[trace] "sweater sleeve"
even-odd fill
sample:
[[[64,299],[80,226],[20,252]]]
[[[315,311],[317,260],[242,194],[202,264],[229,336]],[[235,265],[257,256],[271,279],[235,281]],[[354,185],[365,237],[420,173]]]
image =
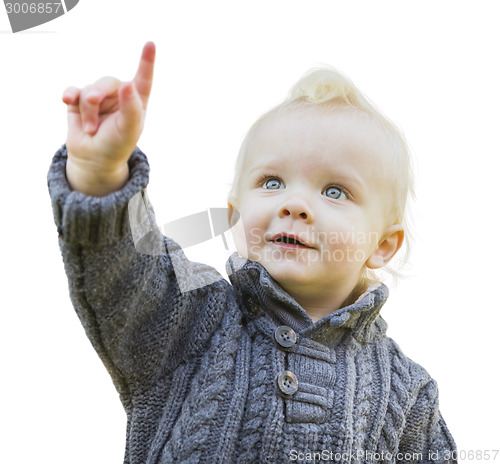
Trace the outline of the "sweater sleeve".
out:
[[[148,388],[188,359],[201,353],[222,316],[222,305],[213,303],[224,298],[228,288],[227,282],[212,268],[189,262],[178,245],[162,235],[157,225],[145,191],[149,175],[149,167],[146,156],[136,148],[129,160],[130,178],[124,188],[104,197],[91,197],[70,189],[66,179],[67,150],[64,145],[55,153],[48,175],[48,186],[72,303],[92,344],[108,370],[124,403],[135,393]]]
[[[396,463],[438,463],[443,464],[456,463],[456,445],[439,410],[438,389],[436,382],[431,379],[421,388],[414,403],[407,416],[405,428],[400,442],[399,451],[401,459]]]

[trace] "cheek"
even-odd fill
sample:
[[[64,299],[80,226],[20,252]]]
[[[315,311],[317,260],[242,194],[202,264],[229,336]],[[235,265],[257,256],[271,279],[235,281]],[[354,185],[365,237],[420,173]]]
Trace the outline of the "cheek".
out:
[[[239,220],[231,229],[232,234],[237,250],[240,255],[249,258],[249,250],[256,246],[260,246],[263,242],[263,237],[265,230],[261,216],[257,213],[256,208],[253,208],[247,205],[242,205],[241,209],[239,212]]]
[[[266,223],[264,215],[261,208],[259,208],[258,202],[252,202],[250,201],[243,205],[240,214],[240,219],[241,227],[245,232],[247,241],[253,243],[259,240],[266,229]]]
[[[327,242],[326,246],[333,260],[363,264],[369,256],[378,243],[379,239],[379,233],[367,219],[361,215],[352,214],[348,215],[337,216],[335,220],[324,225],[324,230],[328,231],[325,236]]]

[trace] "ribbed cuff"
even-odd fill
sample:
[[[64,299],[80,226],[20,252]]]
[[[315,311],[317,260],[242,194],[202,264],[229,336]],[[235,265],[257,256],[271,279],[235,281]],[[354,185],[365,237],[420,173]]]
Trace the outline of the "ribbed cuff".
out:
[[[72,245],[83,245],[102,246],[111,244],[119,240],[130,231],[128,220],[128,203],[133,196],[146,188],[149,178],[149,165],[145,154],[136,148],[128,161],[130,176],[129,180],[123,188],[106,196],[100,197],[92,197],[71,189],[68,184],[66,176],[67,148],[64,144],[54,155],[47,177],[49,192],[51,197],[54,219],[60,238],[65,242]]]

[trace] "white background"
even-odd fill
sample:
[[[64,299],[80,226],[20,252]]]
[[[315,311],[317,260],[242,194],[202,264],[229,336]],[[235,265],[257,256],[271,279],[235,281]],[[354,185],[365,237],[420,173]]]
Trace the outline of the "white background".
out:
[[[293,83],[309,68],[326,63],[346,73],[384,112],[403,128],[417,160],[415,223],[419,235],[413,250],[411,276],[394,289],[382,313],[389,324],[389,333],[412,359],[423,365],[439,383],[441,409],[460,450],[499,449],[498,355],[499,351],[498,242],[500,69],[498,64],[500,36],[496,1],[337,1],[333,0],[171,1],[83,0],[65,16],[26,32],[11,34],[5,11],[0,4],[0,127],[2,154],[2,215],[0,232],[2,245],[1,358],[0,463],[121,463],[125,438],[125,415],[108,374],[93,351],[71,306],[46,186],[46,174],[52,155],[65,140],[66,116],[60,94],[69,85],[84,86],[107,74],[126,80],[133,76],[143,44],[149,39],[157,43],[157,66],[146,126],[139,145],[149,156],[152,171],[149,192],[160,224],[212,207],[224,207],[235,157],[246,130],[261,113],[280,102]],[[208,261],[219,267],[226,257],[219,237],[209,245],[219,252],[207,251]]]

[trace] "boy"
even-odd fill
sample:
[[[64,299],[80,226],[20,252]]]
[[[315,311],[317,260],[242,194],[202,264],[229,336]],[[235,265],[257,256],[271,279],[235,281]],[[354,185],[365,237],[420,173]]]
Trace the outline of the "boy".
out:
[[[229,199],[230,218],[238,251],[227,263],[232,285],[219,278],[209,285],[192,285],[190,291],[181,291],[173,259],[182,261],[182,279],[195,283],[207,269],[184,259],[178,246],[153,227],[147,238],[150,245],[169,253],[139,253],[132,237],[128,204],[138,192],[144,200],[149,168],[144,154],[135,147],[141,132],[152,83],[155,48],[150,42],[144,48],[138,72],[130,84],[107,77],[84,89],[69,88],[64,94],[69,120],[67,143],[55,154],[48,180],[72,301],[89,337],[111,375],[128,416],[125,463],[272,463],[329,461],[334,462],[454,462],[455,445],[438,408],[437,386],[424,369],[405,357],[395,342],[385,336],[386,324],[378,314],[388,295],[387,286],[372,279],[368,271],[386,266],[402,245],[404,234],[404,206],[411,180],[403,139],[348,81],[335,74],[314,74],[298,83],[290,100],[262,117],[249,132],[238,158],[235,180]],[[154,225],[154,215],[149,207],[148,215]]]

